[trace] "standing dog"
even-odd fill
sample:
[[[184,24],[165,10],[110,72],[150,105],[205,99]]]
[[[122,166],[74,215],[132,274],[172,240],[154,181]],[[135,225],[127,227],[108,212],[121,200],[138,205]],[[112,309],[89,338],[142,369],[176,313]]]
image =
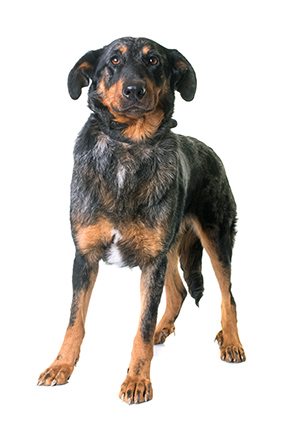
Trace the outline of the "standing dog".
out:
[[[141,312],[127,376],[121,387],[119,397],[128,403],[140,403],[152,399],[153,393],[150,378],[150,368],[154,344],[163,343],[169,334],[174,331],[174,324],[187,293],[178,271],[179,260],[190,293],[197,305],[203,293],[203,281],[201,266],[203,247],[209,256],[222,293],[221,319],[222,329],[217,335],[221,359],[230,362],[240,362],[246,359],[238,334],[235,302],[231,292],[231,260],[235,234],[236,216],[236,205],[221,160],[208,146],[192,138],[175,134],[170,130],[177,124],[172,118],[176,89],[186,101],[192,101],[196,90],[196,78],[194,70],[185,57],[176,50],[169,50],[150,40],[143,38],[122,38],[101,49],[88,52],[78,61],[69,74],[68,85],[70,96],[74,99],[79,99],[83,87],[90,85],[88,103],[92,113],[79,135],[74,149],[74,168],[71,189],[71,227],[76,249],[73,271],[73,297],[70,319],[63,344],[57,357],[50,367],[40,375],[38,385],[58,385],[68,382],[79,356],[88,306],[98,271],[99,259],[122,266],[141,267]],[[158,306],[165,285],[167,304],[163,318],[156,327]]]

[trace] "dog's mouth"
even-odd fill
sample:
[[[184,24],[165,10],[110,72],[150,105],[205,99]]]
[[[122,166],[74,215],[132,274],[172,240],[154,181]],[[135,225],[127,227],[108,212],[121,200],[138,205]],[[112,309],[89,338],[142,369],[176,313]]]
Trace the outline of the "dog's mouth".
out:
[[[131,105],[123,107],[114,107],[112,104],[112,109],[114,113],[122,115],[124,115],[132,117],[140,117],[144,115],[152,112],[155,108],[154,106],[149,106],[147,107],[142,105],[138,105],[134,104],[135,105]]]

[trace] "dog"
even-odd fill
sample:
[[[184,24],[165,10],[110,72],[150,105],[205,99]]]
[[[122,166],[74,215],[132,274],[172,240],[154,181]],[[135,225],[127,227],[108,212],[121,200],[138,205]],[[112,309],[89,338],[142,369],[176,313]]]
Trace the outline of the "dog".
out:
[[[130,405],[152,400],[153,391],[150,379],[150,369],[154,344],[164,343],[175,328],[174,324],[187,293],[178,270],[180,264],[188,290],[198,306],[204,290],[201,263],[203,247],[209,255],[222,294],[221,315],[222,330],[216,335],[221,359],[228,362],[243,362],[246,357],[238,335],[235,301],[231,291],[231,261],[237,223],[236,204],[222,162],[212,149],[196,139],[176,134],[171,130],[177,123],[172,119],[176,90],[186,102],[193,100],[197,85],[195,71],[187,59],[175,49],[168,49],[148,39],[125,37],[117,40],[101,49],[87,52],[69,72],[68,87],[71,98],[77,100],[89,83],[88,104],[92,113],[78,136],[74,150],[74,166],[71,187],[70,217],[72,234],[76,249],[73,271],[73,295],[69,323],[62,346],[54,362],[39,376],[38,385],[59,385],[67,383],[79,358],[81,344],[85,333],[84,325],[91,295],[97,277],[99,261],[141,269],[141,310],[138,330],[134,340],[130,363],[125,380],[121,386],[119,397]],[[157,312],[164,287],[166,294],[166,311],[157,326]]]

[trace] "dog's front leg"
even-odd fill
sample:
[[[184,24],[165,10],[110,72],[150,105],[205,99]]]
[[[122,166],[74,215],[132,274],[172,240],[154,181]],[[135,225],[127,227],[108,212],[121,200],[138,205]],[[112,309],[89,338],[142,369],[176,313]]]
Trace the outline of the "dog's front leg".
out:
[[[143,268],[141,278],[141,310],[138,330],[134,340],[130,363],[127,376],[121,387],[119,395],[121,399],[129,404],[145,402],[152,399],[153,393],[150,377],[150,366],[153,355],[154,339],[154,334],[156,325],[158,308],[160,301],[164,284],[167,262],[167,258],[165,257],[154,264]]]
[[[84,327],[89,303],[92,292],[96,279],[98,271],[98,261],[92,260],[87,256],[83,255],[77,250],[74,262],[73,271],[73,296],[70,319],[69,323],[62,346],[55,360],[40,376],[38,381],[38,385],[58,385],[67,383],[79,358],[81,344],[84,337],[85,331]]]

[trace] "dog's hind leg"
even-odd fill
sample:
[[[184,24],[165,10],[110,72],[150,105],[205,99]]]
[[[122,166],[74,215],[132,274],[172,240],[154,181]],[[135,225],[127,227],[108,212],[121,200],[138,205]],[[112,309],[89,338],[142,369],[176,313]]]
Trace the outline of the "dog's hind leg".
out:
[[[187,294],[186,290],[183,284],[178,271],[178,248],[174,248],[169,252],[168,257],[168,263],[165,280],[166,302],[166,309],[164,314],[156,329],[154,339],[154,344],[160,344],[164,343],[166,339],[169,335],[175,331],[174,323],[179,313],[184,300]]]
[[[217,335],[216,339],[220,347],[220,355],[221,359],[230,362],[241,362],[247,360],[241,343],[239,337],[237,326],[236,304],[231,291],[231,261],[234,233],[234,226],[230,227],[225,231],[218,229],[204,231],[197,219],[194,219],[194,226],[195,232],[199,235],[202,244],[209,256],[220,288],[222,298],[221,309],[221,321],[222,329]]]

